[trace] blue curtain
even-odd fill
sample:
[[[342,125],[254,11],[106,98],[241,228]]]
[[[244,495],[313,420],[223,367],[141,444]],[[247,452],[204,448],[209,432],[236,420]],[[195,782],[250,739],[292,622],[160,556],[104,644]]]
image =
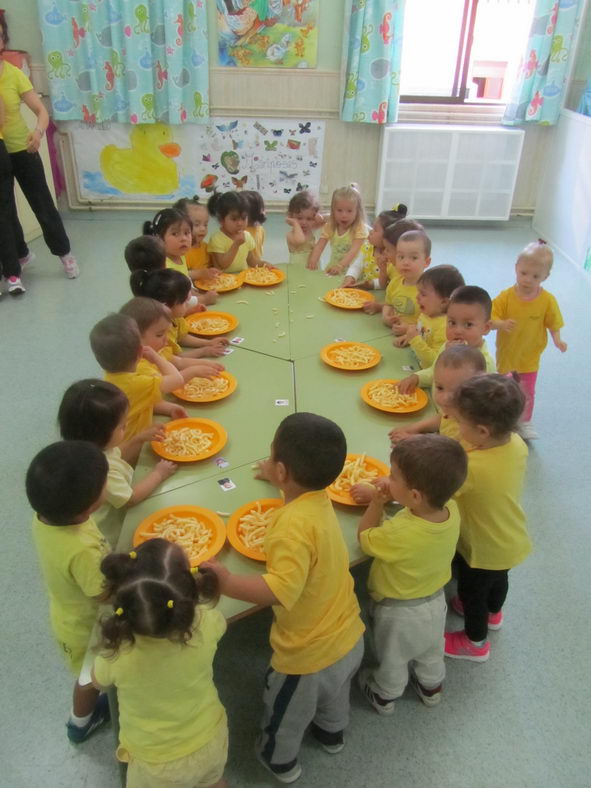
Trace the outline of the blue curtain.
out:
[[[208,59],[206,5],[203,0],[150,0],[140,3],[129,0],[105,0],[93,3],[78,3],[71,0],[39,0],[39,12],[54,118],[58,120],[83,120],[89,123],[109,121],[134,124],[160,122],[174,124],[206,122],[209,114],[208,95]]]
[[[537,0],[526,49],[519,68],[519,74],[502,122],[507,125],[517,125],[529,123],[545,125],[556,124],[560,112],[573,40],[578,20],[579,0]]]
[[[399,79],[402,45],[402,35],[404,11],[404,0],[348,0],[348,10],[345,20],[343,55],[344,91],[340,118],[348,121],[384,124],[395,122],[397,118],[399,98]]]

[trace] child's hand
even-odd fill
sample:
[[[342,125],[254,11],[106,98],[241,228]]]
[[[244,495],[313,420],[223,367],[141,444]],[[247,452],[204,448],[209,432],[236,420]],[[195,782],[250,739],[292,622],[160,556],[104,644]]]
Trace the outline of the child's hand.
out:
[[[219,277],[219,272],[214,268],[204,268],[193,271],[193,277],[194,281],[210,282],[215,280]]]
[[[394,336],[406,336],[408,328],[406,324],[401,323],[398,317],[394,316],[393,320],[397,321],[392,324],[392,332]]]
[[[318,228],[323,227],[327,220],[327,216],[324,215],[318,212],[317,212],[314,217],[313,222],[314,228]]]
[[[372,281],[368,280],[359,280],[355,282],[351,285],[355,288],[365,290],[370,290],[374,289]]]
[[[395,315],[391,315],[387,314],[383,316],[383,323],[388,327],[392,328],[399,323],[399,318]]]
[[[253,478],[266,481],[270,481],[270,471],[269,466],[270,460],[265,458],[265,460],[257,461],[254,465],[255,473]]]
[[[419,331],[417,325],[412,324],[407,327],[406,338],[407,342],[409,342],[414,338],[419,335]]]
[[[406,335],[402,335],[404,336],[399,336],[395,339],[394,339],[392,345],[398,348],[402,348],[407,347],[409,343]]]
[[[404,395],[413,393],[417,387],[419,380],[418,376],[416,374],[412,374],[405,378],[398,383],[397,387],[399,392]]]
[[[391,444],[394,445],[410,437],[416,433],[410,428],[397,428],[399,429],[394,429],[389,432],[389,436]]]
[[[245,241],[245,231],[240,231],[234,236],[233,241],[235,244],[242,245]]]
[[[152,348],[148,346],[143,346],[142,350],[142,354],[143,358],[152,363],[155,363],[158,358],[157,352]]]
[[[354,277],[348,276],[346,276],[343,281],[341,287],[346,288],[355,286],[355,281]]]
[[[224,355],[225,348],[229,343],[227,339],[223,338],[216,339],[210,340],[208,345],[206,348],[208,355],[211,355],[215,357]]]
[[[343,272],[341,267],[337,265],[335,265],[326,269],[325,273],[332,276],[341,274]]]
[[[319,260],[315,259],[309,259],[305,267],[309,270],[317,270],[318,268]]]
[[[171,404],[170,413],[170,419],[173,420],[177,419],[188,418],[188,413],[184,407],[176,404]]]
[[[137,439],[143,442],[160,441],[164,440],[166,433],[163,424],[159,423],[154,423],[148,428],[137,435]]]
[[[201,377],[210,379],[216,377],[220,372],[224,370],[224,366],[215,362],[204,361],[191,367],[195,377]]]
[[[380,313],[382,310],[382,305],[374,301],[371,301],[364,304],[362,308],[363,312],[367,314],[371,314],[371,315]]]
[[[350,491],[351,496],[357,505],[365,505],[370,503],[378,493],[377,489],[373,484],[365,482],[358,483],[351,486]]]
[[[561,340],[557,340],[556,342],[555,340],[555,345],[562,353],[566,352],[568,346],[567,343]]]
[[[203,294],[198,297],[200,304],[205,305],[212,305],[216,303],[218,295],[217,291],[212,290]]]
[[[385,504],[393,501],[388,477],[379,477],[374,480],[373,484],[378,494],[374,498],[380,503]]]
[[[503,321],[500,321],[501,325],[501,330],[509,333],[517,326],[517,321],[512,319],[508,319]]]
[[[220,586],[220,591],[223,593],[225,583],[230,575],[230,571],[214,558],[211,559],[200,564],[199,569],[212,572],[216,574],[218,578]]]
[[[291,227],[293,228],[297,228],[299,227],[299,223],[296,218],[290,217],[289,216],[285,218],[286,223]]]
[[[154,470],[156,474],[160,477],[161,481],[165,480],[171,476],[177,471],[178,467],[175,463],[167,460],[160,460],[157,464]]]

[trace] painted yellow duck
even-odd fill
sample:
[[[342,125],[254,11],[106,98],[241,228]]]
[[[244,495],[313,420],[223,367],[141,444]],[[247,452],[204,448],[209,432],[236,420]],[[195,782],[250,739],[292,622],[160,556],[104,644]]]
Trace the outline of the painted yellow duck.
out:
[[[166,125],[156,124],[141,124],[133,127],[130,133],[130,148],[120,148],[114,145],[104,147],[100,155],[100,166],[104,177],[107,182],[124,193],[168,194],[177,190],[179,186],[179,178],[178,169],[173,159],[181,153],[181,147],[173,141],[171,129]]]

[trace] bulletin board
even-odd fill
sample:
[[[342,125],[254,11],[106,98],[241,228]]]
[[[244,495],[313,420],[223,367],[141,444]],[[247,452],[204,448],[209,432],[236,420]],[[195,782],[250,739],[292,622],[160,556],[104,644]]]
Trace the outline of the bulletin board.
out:
[[[219,191],[249,189],[259,191],[267,202],[286,202],[297,192],[306,189],[319,194],[320,188],[325,124],[317,120],[225,118],[213,118],[205,125],[166,126],[162,124],[129,125],[119,124],[102,124],[95,126],[74,122],[64,124],[70,137],[80,198],[94,202],[135,202],[174,201],[180,197],[196,194],[205,197],[215,189]]]

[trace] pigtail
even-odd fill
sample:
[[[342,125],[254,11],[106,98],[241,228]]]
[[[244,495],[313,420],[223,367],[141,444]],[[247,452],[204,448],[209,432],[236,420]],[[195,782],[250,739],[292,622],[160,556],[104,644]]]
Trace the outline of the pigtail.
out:
[[[109,553],[101,562],[100,568],[105,578],[103,601],[107,601],[113,598],[122,584],[129,581],[134,572],[137,568],[137,554],[134,550],[129,553]]]
[[[216,604],[219,600],[220,592],[219,578],[213,570],[205,568],[192,573],[194,581],[196,594],[196,603]]]
[[[124,644],[134,645],[135,637],[130,623],[123,608],[118,607],[110,617],[102,619],[100,623],[102,638],[101,647],[109,652],[111,656],[116,654]]]
[[[153,221],[148,220],[143,223],[142,228],[142,234],[152,236],[156,234],[154,231],[154,226],[152,222]]]
[[[212,193],[207,202],[207,209],[209,213],[212,217],[217,217],[217,208],[219,204],[219,201],[222,195],[221,193],[214,189],[213,193]]]
[[[134,296],[143,296],[148,278],[149,272],[143,269],[132,272],[130,276],[130,287]]]

